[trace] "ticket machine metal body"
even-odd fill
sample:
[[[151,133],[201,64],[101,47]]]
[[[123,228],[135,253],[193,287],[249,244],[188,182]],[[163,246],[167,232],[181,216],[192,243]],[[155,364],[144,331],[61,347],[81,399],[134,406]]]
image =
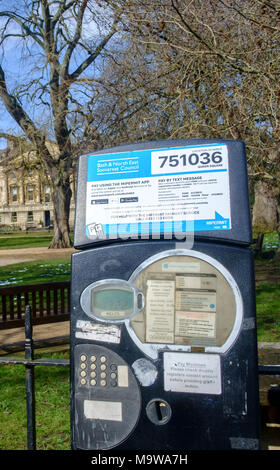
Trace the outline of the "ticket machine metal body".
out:
[[[120,180],[104,174],[97,184],[100,197],[95,196],[95,181],[92,177],[88,154],[80,159],[76,213],[75,246],[82,250],[72,256],[71,298],[71,428],[73,449],[95,450],[118,449],[174,450],[179,449],[259,449],[258,398],[258,379],[253,256],[249,247],[251,240],[246,165],[244,147],[240,141],[165,141],[131,145],[98,153],[94,158],[111,175],[109,162],[125,162],[126,171],[147,149],[156,149],[155,157],[175,162],[174,155],[199,155],[205,162],[212,150],[219,153],[219,144],[227,146],[227,179],[225,185],[214,173],[225,170],[218,158],[214,158],[214,164],[200,180],[192,180],[194,174],[200,176],[205,168],[192,167],[171,175],[158,192],[162,199],[171,201],[177,183],[180,187],[178,205],[185,201],[196,207],[208,201],[208,209],[219,194],[215,184],[228,200],[223,207],[228,216],[204,219],[196,217],[193,243],[175,239],[174,222],[168,225],[168,234],[160,232],[162,225],[156,224],[158,239],[153,239],[154,233],[146,222],[142,232],[131,222],[128,240],[124,240],[119,236],[110,238],[104,223],[94,224],[94,232],[91,232],[92,221],[87,213],[93,210],[89,205],[104,204],[112,198],[114,214],[125,215],[113,201],[123,199],[128,203],[141,205],[141,192],[138,181],[153,185],[145,175],[136,172],[137,179],[122,180],[120,167],[116,167]],[[127,183],[132,194],[122,194],[118,181]],[[155,173],[159,187],[163,178],[160,168],[156,167]],[[164,205],[163,218],[171,210]],[[187,230],[186,215],[182,229]],[[147,211],[143,202],[143,212]]]

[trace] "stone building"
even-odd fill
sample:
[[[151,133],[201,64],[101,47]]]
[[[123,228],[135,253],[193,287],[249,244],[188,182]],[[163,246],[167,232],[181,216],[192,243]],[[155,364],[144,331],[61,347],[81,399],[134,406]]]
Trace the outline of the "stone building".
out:
[[[10,144],[8,148],[0,152],[0,230],[4,232],[6,227],[8,231],[17,229],[26,230],[33,228],[51,227],[53,223],[53,213],[52,188],[51,181],[46,171],[38,163],[34,151],[28,149],[25,143],[24,150]],[[74,224],[74,206],[76,186],[74,173],[71,184],[72,194],[69,223],[72,228]],[[51,148],[55,151],[54,145],[50,143]]]

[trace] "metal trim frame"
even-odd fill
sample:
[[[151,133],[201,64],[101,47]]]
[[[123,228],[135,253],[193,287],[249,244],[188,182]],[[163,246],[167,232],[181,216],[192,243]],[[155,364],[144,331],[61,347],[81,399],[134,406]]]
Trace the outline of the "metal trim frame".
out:
[[[232,289],[234,295],[236,306],[236,312],[235,321],[231,332],[225,343],[221,347],[213,346],[205,347],[205,353],[225,353],[234,343],[240,331],[242,324],[244,314],[243,301],[238,285],[227,269],[219,262],[215,259],[203,253],[197,251],[184,249],[174,249],[161,252],[147,259],[134,271],[129,280],[129,283],[133,284],[140,273],[151,264],[161,259],[172,256],[190,256],[204,261],[216,268],[224,277]],[[144,354],[153,359],[157,359],[159,351],[177,351],[190,352],[192,347],[190,346],[162,344],[142,343],[135,333],[130,323],[130,319],[126,319],[125,323],[128,333],[134,342]]]
[[[101,322],[110,323],[123,323],[127,318],[127,317],[120,319],[110,319],[104,318],[96,314],[91,311],[91,290],[95,288],[102,287],[105,289],[111,287],[122,288],[133,291],[134,295],[134,311],[128,316],[131,318],[140,312],[144,307],[144,297],[142,292],[130,282],[122,279],[114,279],[106,279],[94,282],[86,287],[83,291],[80,298],[80,304],[82,309],[89,317]],[[138,309],[138,296],[141,295],[142,299],[142,307]]]

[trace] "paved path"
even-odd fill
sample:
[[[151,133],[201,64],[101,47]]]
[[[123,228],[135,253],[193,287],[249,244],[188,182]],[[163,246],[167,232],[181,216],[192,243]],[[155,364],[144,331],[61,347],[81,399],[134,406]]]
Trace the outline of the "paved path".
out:
[[[35,342],[39,341],[40,342],[50,340],[58,339],[59,340],[63,338],[69,341],[70,329],[70,321],[66,321],[62,322],[58,322],[42,325],[33,325],[33,333],[32,337]],[[0,330],[0,354],[7,352],[15,345],[19,344],[23,345],[25,341],[25,327],[19,327],[11,329],[4,330]]]
[[[0,250],[0,266],[4,266],[22,262],[41,260],[57,258],[70,258],[71,254],[77,251],[73,248],[61,249],[49,249],[46,247],[39,247],[35,248],[16,249],[4,250]]]

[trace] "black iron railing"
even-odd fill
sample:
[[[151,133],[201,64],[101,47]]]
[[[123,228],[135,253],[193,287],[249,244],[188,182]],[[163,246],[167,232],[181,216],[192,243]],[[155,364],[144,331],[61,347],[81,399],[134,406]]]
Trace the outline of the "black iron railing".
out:
[[[31,307],[27,304],[25,311],[25,358],[0,358],[0,364],[11,365],[15,365],[20,364],[26,367],[26,399],[27,421],[27,444],[28,450],[36,450],[36,435],[35,412],[35,389],[34,370],[35,366],[52,366],[69,367],[71,361],[64,359],[46,359],[34,360],[34,353],[32,333],[32,314]]]
[[[26,398],[27,420],[27,444],[28,450],[36,450],[36,436],[35,413],[35,394],[34,371],[35,366],[39,365],[42,366],[49,366],[70,367],[70,361],[66,359],[42,359],[38,360],[34,359],[34,354],[32,334],[32,316],[31,307],[27,304],[25,314],[25,359],[0,357],[0,364],[9,365],[15,365],[20,364],[26,367]],[[280,375],[280,365],[261,365],[259,368],[259,375]],[[276,394],[274,389],[273,398],[273,405],[280,406],[280,386],[279,386]],[[270,394],[268,390],[268,401],[270,401]]]

